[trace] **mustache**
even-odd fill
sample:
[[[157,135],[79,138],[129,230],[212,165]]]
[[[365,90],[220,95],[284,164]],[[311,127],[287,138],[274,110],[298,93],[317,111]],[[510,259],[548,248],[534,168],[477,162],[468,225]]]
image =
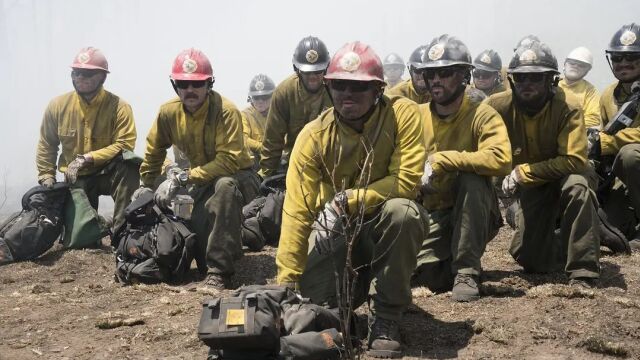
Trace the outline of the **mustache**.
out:
[[[195,94],[193,93],[189,93],[185,95],[185,99],[198,99],[198,96]]]

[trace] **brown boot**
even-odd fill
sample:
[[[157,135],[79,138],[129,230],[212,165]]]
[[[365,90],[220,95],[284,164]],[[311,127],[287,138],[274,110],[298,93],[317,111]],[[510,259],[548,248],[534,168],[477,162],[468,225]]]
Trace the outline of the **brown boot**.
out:
[[[204,281],[204,285],[214,289],[220,291],[231,288],[231,284],[230,277],[218,274],[213,273],[209,273]]]
[[[576,277],[569,280],[569,286],[574,287],[586,289],[591,289],[596,287],[597,280],[596,278]]]
[[[400,341],[399,326],[396,321],[375,317],[370,327],[369,336],[369,343],[367,353],[367,355],[376,358],[399,358],[403,356],[403,350]]]
[[[478,300],[480,297],[478,285],[479,281],[479,277],[477,275],[467,274],[458,273],[455,278],[452,292],[452,296],[453,300],[460,302],[468,302]]]

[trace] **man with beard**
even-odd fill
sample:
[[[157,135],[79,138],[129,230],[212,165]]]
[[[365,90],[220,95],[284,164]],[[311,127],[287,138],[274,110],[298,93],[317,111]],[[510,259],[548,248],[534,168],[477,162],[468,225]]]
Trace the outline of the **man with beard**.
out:
[[[247,146],[251,152],[254,159],[255,166],[259,167],[260,154],[266,121],[271,101],[271,97],[275,87],[273,80],[264,74],[258,74],[252,80],[250,84],[248,96],[248,101],[251,105],[242,111],[243,127],[245,146]]]
[[[519,47],[514,54],[508,68],[512,91],[492,95],[486,102],[499,112],[507,127],[512,149],[514,169],[504,179],[502,189],[508,195],[516,194],[515,231],[511,244],[510,253],[526,272],[544,273],[565,270],[572,285],[587,287],[593,286],[600,273],[599,255],[600,241],[597,229],[596,200],[583,173],[587,171],[587,145],[586,130],[580,109],[570,106],[561,94],[555,95],[559,72],[556,59],[547,45],[539,42],[531,42]],[[556,224],[559,224],[559,236],[555,237]]]
[[[384,58],[383,63],[383,67],[386,85],[386,88],[391,88],[395,86],[402,81],[402,77],[405,68],[405,64],[403,60],[399,55],[395,53],[391,53]]]
[[[397,85],[390,89],[387,89],[385,93],[388,96],[402,96],[410,99],[419,104],[427,103],[430,100],[429,93],[426,87],[424,79],[419,69],[422,61],[423,56],[427,49],[427,45],[422,45],[414,50],[409,59],[407,66],[410,75],[410,79],[401,82]]]
[[[502,69],[502,62],[498,53],[490,49],[482,52],[475,58],[473,63],[474,67],[473,74],[473,85],[475,88],[480,90],[487,96],[500,92],[506,91],[501,73]]]
[[[568,102],[575,107],[582,109],[586,127],[591,128],[600,128],[601,124],[600,117],[599,100],[599,96],[598,92],[594,86],[584,78],[592,68],[593,57],[590,51],[584,47],[578,47],[570,52],[565,61],[563,70],[564,76],[561,80],[558,85],[564,92]]]
[[[139,181],[138,162],[131,156],[136,140],[136,130],[132,111],[130,105],[116,95],[104,90],[103,85],[109,72],[106,58],[100,50],[92,47],[82,48],[73,61],[71,77],[75,91],[60,96],[52,100],[45,111],[42,122],[36,157],[39,184],[49,188],[56,182],[56,160],[60,146],[61,152],[57,165],[57,169],[64,173],[66,181],[75,187],[82,188],[87,195],[92,207],[98,209],[99,195],[110,195],[114,201],[114,219],[112,228],[114,232],[124,221],[124,208],[129,204],[131,196],[138,187]]]
[[[422,194],[423,206],[428,210],[431,219],[429,234],[423,241],[413,282],[426,285],[433,291],[439,292],[451,290],[453,299],[457,301],[470,301],[479,299],[479,285],[482,268],[480,261],[486,245],[496,234],[502,224],[496,194],[490,177],[507,175],[510,171],[511,151],[505,125],[496,111],[489,106],[472,101],[464,94],[472,70],[471,57],[467,48],[459,39],[445,34],[432,40],[422,61],[421,70],[431,96],[431,103],[419,106],[423,116],[426,151],[428,156],[422,181]]]
[[[323,85],[322,79],[330,60],[329,53],[324,43],[316,37],[309,36],[302,39],[297,46],[293,55],[293,67],[295,74],[286,79],[278,85],[273,93],[270,110],[267,117],[264,139],[262,144],[260,164],[260,176],[265,177],[274,175],[278,172],[286,172],[289,154],[301,129],[310,121],[317,117],[322,111],[332,106],[329,96]]]
[[[231,277],[234,273],[233,261],[242,255],[241,230],[242,206],[257,196],[259,183],[257,175],[251,169],[252,162],[243,141],[241,114],[232,103],[211,89],[214,79],[211,65],[205,54],[192,48],[180,52],[174,61],[170,78],[178,97],[162,105],[148,135],[144,160],[140,168],[141,179],[145,187],[151,188],[159,176],[168,148],[173,145],[187,157],[189,168],[170,166],[166,172],[166,179],[155,189],[154,200],[159,207],[167,208],[180,189],[186,187],[194,202],[191,218],[191,223],[198,240],[197,257],[206,259],[208,273],[204,284],[217,290],[231,288]]]
[[[640,250],[640,229],[637,224],[640,217],[640,113],[636,112],[635,117],[624,119],[629,122],[628,126],[611,136],[601,131],[595,144],[595,152],[603,156],[614,156],[613,167],[612,171],[622,184],[616,182],[606,200],[602,205],[611,221],[628,235],[630,247],[635,251]],[[600,99],[600,107],[603,127],[614,120],[614,116],[623,104],[640,90],[640,26],[633,23],[621,28],[615,33],[606,52],[609,64],[614,75],[618,80],[604,90]],[[630,207],[634,210],[634,214],[627,214]]]
[[[402,357],[399,325],[403,312],[411,302],[410,277],[416,263],[416,255],[425,233],[428,221],[426,213],[414,200],[424,161],[424,150],[421,120],[415,103],[400,97],[390,99],[383,95],[384,80],[381,61],[370,47],[358,41],[342,46],[332,59],[324,80],[335,106],[324,112],[302,130],[292,152],[283,215],[282,233],[276,258],[278,283],[300,288],[301,294],[317,304],[337,305],[335,272],[343,273],[347,254],[346,241],[353,241],[351,257],[353,267],[358,273],[354,294],[354,309],[369,299],[371,307],[368,355],[377,358]]]

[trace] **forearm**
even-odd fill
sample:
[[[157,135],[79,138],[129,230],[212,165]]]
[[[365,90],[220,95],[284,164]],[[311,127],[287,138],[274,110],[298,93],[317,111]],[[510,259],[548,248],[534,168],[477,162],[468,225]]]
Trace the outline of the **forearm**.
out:
[[[582,172],[586,167],[587,163],[582,157],[574,156],[559,156],[548,160],[530,164],[520,164],[519,168],[520,182],[523,185],[531,185],[533,186],[542,184],[560,179],[570,174]]]
[[[619,131],[613,135],[609,135],[604,133],[600,133],[601,149],[602,155],[615,155],[620,149],[624,145],[636,143],[640,143],[640,128],[636,127],[634,128],[627,128]]]
[[[239,169],[237,161],[239,154],[223,153],[218,153],[213,161],[201,166],[191,168],[189,174],[189,183],[198,184],[203,184],[212,181],[214,178],[222,176],[230,176],[236,173]]]
[[[432,154],[434,173],[453,172],[457,171],[474,173],[484,176],[503,176],[508,174],[511,170],[511,162],[507,153],[498,148],[473,152],[443,151]]]
[[[262,147],[262,143],[261,142],[251,138],[249,136],[245,135],[245,145],[251,150],[255,152],[260,152]]]

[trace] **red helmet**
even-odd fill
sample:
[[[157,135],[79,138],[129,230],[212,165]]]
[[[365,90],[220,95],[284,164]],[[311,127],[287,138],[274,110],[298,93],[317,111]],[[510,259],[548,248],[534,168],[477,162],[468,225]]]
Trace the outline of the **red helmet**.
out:
[[[90,69],[97,69],[102,70],[109,73],[108,67],[108,63],[104,55],[100,50],[93,47],[86,47],[81,49],[74,59],[71,65],[71,68]]]
[[[175,59],[172,68],[171,79],[176,80],[193,80],[197,81],[202,80],[213,79],[213,75],[211,63],[205,54],[199,50],[192,48],[181,51]]]
[[[358,41],[354,42],[348,43],[338,50],[331,60],[326,74],[323,78],[327,79],[365,81],[373,81],[384,82],[383,77],[383,67],[380,59],[371,47]]]

